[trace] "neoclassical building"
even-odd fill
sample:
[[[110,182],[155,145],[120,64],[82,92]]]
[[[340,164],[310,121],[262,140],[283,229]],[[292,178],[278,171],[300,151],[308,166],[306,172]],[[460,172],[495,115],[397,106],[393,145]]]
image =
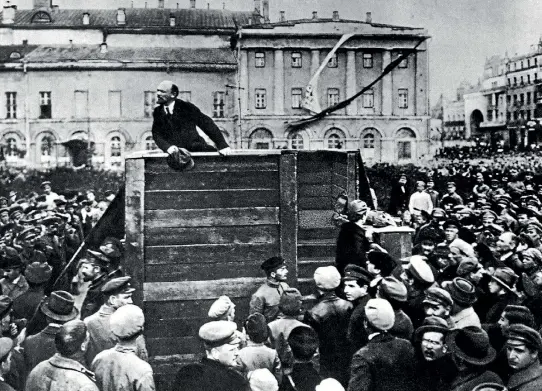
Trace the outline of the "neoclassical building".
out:
[[[90,149],[93,165],[122,168],[125,152],[155,148],[151,135],[152,111],[155,106],[155,89],[160,80],[171,79],[179,85],[181,99],[191,101],[214,119],[233,148],[332,148],[361,149],[367,161],[414,162],[429,152],[429,117],[427,47],[425,42],[390,74],[347,108],[301,129],[287,132],[287,124],[310,114],[300,106],[305,87],[316,69],[344,33],[354,34],[337,52],[319,77],[318,94],[321,107],[325,108],[354,94],[379,75],[387,64],[428,35],[426,30],[373,23],[369,17],[365,21],[343,20],[336,12],[329,18],[320,18],[315,14],[308,20],[286,21],[283,13],[279,22],[271,23],[268,16],[269,1],[255,0],[255,10],[248,12],[197,8],[194,0],[182,8],[167,9],[159,0],[156,8],[62,9],[43,0],[34,0],[34,8],[22,10],[8,4],[3,9],[0,25],[0,141],[5,161],[10,165],[51,166],[84,164]]]

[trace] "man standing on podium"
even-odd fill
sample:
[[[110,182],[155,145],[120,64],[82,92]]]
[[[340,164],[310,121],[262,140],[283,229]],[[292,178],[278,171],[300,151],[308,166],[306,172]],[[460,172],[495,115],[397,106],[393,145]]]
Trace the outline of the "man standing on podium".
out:
[[[211,152],[215,151],[224,156],[231,154],[231,150],[220,130],[211,118],[204,114],[192,103],[183,101],[177,98],[179,91],[177,85],[170,81],[162,81],[157,88],[157,106],[153,113],[153,120],[152,132],[154,140],[158,147],[169,154],[173,160],[178,161],[180,156],[190,152]],[[216,144],[216,148],[206,143],[196,130],[196,125]]]

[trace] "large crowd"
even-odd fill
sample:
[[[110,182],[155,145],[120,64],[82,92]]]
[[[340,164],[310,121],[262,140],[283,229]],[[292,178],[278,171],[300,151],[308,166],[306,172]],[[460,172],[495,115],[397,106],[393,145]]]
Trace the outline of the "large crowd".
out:
[[[365,201],[338,197],[333,222],[339,227],[335,262],[316,269],[313,276],[314,295],[306,296],[288,285],[288,268],[279,255],[265,260],[260,267],[268,279],[251,296],[247,319],[237,319],[235,299],[221,295],[208,309],[208,319],[197,331],[204,348],[201,360],[177,368],[172,390],[306,391],[479,391],[502,390],[537,391],[542,389],[542,367],[540,363],[542,311],[542,188],[537,163],[527,159],[525,163],[457,163],[446,167],[416,170],[416,176],[399,173],[382,211],[372,210]],[[85,238],[116,195],[107,191],[97,200],[93,191],[56,193],[50,182],[44,181],[36,192],[21,195],[14,191],[0,198],[0,258],[3,277],[0,282],[0,390],[101,390],[154,390],[156,386],[143,335],[145,321],[143,311],[132,302],[133,287],[122,269],[124,242],[112,236],[74,258]],[[412,250],[404,258],[394,257],[380,243],[371,225],[404,225],[412,228]]]

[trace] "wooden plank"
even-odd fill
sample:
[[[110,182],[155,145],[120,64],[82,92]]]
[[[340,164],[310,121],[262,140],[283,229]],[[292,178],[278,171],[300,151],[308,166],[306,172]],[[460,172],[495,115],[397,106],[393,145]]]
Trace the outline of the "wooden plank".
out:
[[[265,282],[265,278],[247,278],[225,279],[204,281],[178,282],[144,282],[144,301],[190,300],[215,298],[221,295],[226,295],[231,298],[236,297],[241,297],[255,291],[259,286]]]
[[[333,212],[330,208],[330,210],[299,210],[299,228],[324,228],[333,227],[331,220]]]
[[[321,241],[323,242],[303,243],[298,243],[298,256],[301,260],[301,258],[330,257],[334,258],[336,253],[336,245],[334,241]]]
[[[303,260],[299,260],[299,278],[313,278],[315,270],[320,267],[329,266],[334,266],[334,257],[323,257],[319,258],[315,258]]]
[[[332,171],[337,174],[345,176],[347,176],[348,168],[347,155],[345,154],[344,158],[345,156],[344,162],[333,162],[332,167]]]
[[[196,336],[189,336],[187,337],[159,338],[150,338],[146,339],[149,356],[179,354],[203,354],[204,352],[202,341]]]
[[[262,260],[256,260],[227,262],[221,261],[213,263],[185,263],[163,264],[158,265],[154,264],[147,264],[145,267],[145,274],[146,282],[168,282],[198,280],[213,280],[223,278],[252,277],[257,277],[261,276],[261,271],[260,267]]]
[[[339,229],[340,228],[333,226],[325,228],[298,229],[298,240],[300,241],[314,239],[334,239],[334,240],[338,237]]]
[[[306,173],[332,171],[332,166],[331,162],[325,161],[298,161],[298,171],[300,176]]]
[[[145,335],[147,339],[162,338],[173,338],[197,336],[200,327],[209,321],[208,316],[203,318],[195,318],[187,319],[183,318],[169,319],[146,319],[145,324]]]
[[[249,170],[262,171],[278,171],[279,155],[261,156],[254,155],[252,156],[230,156],[224,159],[217,156],[198,156],[194,158],[195,164],[194,168],[191,172],[241,172]],[[145,169],[147,173],[157,173],[172,172],[166,162],[165,158],[162,157],[158,158],[150,158],[146,159],[146,164]]]
[[[125,221],[126,243],[125,255],[123,265],[127,274],[132,277],[132,284],[135,289],[133,296],[134,303],[141,306],[143,301],[144,262],[145,257],[144,248],[144,188],[145,186],[144,159],[134,159],[126,161],[126,192],[125,205],[126,217]]]
[[[165,209],[192,209],[196,204],[198,208],[226,208],[249,207],[265,207],[278,206],[279,200],[279,193],[278,189],[267,190],[253,189],[239,189],[235,190],[226,189],[222,190],[197,190],[175,191],[148,191],[145,195],[145,209],[148,210],[156,209],[160,210]]]
[[[312,185],[300,184],[299,187],[299,198],[310,197],[329,196],[331,192],[331,185],[325,184],[316,185]]]
[[[281,156],[280,165],[280,252],[288,269],[290,276],[290,284],[295,287],[297,282],[297,237],[298,215],[298,209],[297,202],[298,198],[297,173],[297,155],[284,151]]]
[[[193,318],[202,318],[206,317],[213,302],[221,295],[221,292],[218,296],[206,299],[185,300],[175,301],[149,301],[145,302],[145,314],[147,318],[160,319],[171,319],[182,318],[186,319]],[[236,311],[238,319],[243,319],[243,314],[247,314],[249,306],[250,296],[254,291],[243,292],[243,296],[239,297],[230,297],[236,306]]]
[[[278,189],[278,171],[247,171],[239,172],[207,172],[203,173],[199,172],[189,171],[169,173],[147,173],[145,177],[147,190],[198,190],[221,189]]]
[[[348,181],[347,186],[347,192],[349,199],[357,199],[360,197],[360,193],[357,188],[358,180],[357,155],[361,152],[357,151],[358,152],[348,152],[347,159],[347,177]]]
[[[299,184],[328,184],[331,180],[331,176],[332,172],[327,170],[323,171],[304,172],[303,175],[299,175],[297,182]]]
[[[319,150],[317,151],[300,151],[298,158],[299,162],[303,163],[320,162],[331,163],[334,159],[334,155],[339,151],[323,150]]]
[[[333,203],[328,194],[324,196],[316,197],[299,197],[298,204],[298,208],[303,210],[312,209],[332,209]]]
[[[332,184],[342,188],[347,189],[348,185],[348,178],[345,176],[335,173],[334,173],[332,177]]]
[[[271,256],[278,253],[280,248],[278,243],[271,243],[249,244],[202,244],[186,245],[164,246],[146,246],[146,265],[159,265],[176,263],[191,264],[235,262],[250,261],[262,262]]]
[[[253,207],[251,208],[235,208],[213,209],[167,210],[153,210],[145,212],[145,219],[147,228],[186,227],[201,227],[224,226],[249,225],[263,225],[278,224],[279,220],[279,210],[275,207]]]
[[[181,366],[198,361],[202,356],[195,354],[171,354],[173,355],[159,356],[154,356],[149,358],[149,363],[153,369],[154,375],[175,374],[177,373]]]
[[[202,227],[180,228],[176,227],[168,228],[150,228],[148,226],[145,230],[146,243],[148,246],[167,245],[177,245],[206,243],[213,244],[230,244],[251,243],[255,244],[264,243],[277,243],[279,235],[279,225],[254,225],[252,226],[234,226],[212,227]]]
[[[334,184],[332,186],[330,195],[333,202],[334,202],[337,197],[342,193],[347,192],[347,188],[341,187]],[[355,199],[357,198],[352,198]]]

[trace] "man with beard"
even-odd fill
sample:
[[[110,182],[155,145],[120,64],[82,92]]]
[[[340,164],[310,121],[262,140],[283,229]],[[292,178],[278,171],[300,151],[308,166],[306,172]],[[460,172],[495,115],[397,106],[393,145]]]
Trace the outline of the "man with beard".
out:
[[[341,276],[334,266],[316,268],[314,275],[314,281],[318,295],[318,301],[313,308],[306,312],[304,322],[313,328],[318,333],[320,344],[320,369],[322,377],[332,377],[338,380],[344,385],[348,383],[348,371],[351,355],[350,345],[347,339],[347,331],[351,313],[353,308],[351,303],[338,297],[335,292],[341,281]]]
[[[421,359],[419,362],[419,380],[422,385],[420,388],[426,391],[439,391],[449,389],[451,383],[456,374],[455,367],[448,353],[448,347],[446,346],[445,339],[449,331],[448,323],[442,318],[435,316],[429,316],[424,321],[423,325],[418,328],[414,335],[414,340],[417,348],[421,354]]]
[[[367,340],[364,331],[363,323],[365,319],[364,309],[365,305],[370,298],[368,292],[368,285],[370,284],[372,277],[370,273],[362,267],[355,265],[347,265],[344,271],[345,274],[343,278],[344,288],[343,288],[346,299],[352,303],[354,307],[348,326],[347,337],[353,348],[353,350],[357,350],[364,346]]]
[[[501,234],[498,239],[496,245],[497,250],[500,256],[498,260],[499,264],[503,266],[507,266],[516,272],[516,273],[521,274],[522,263],[517,254],[516,251],[519,242],[517,236],[511,232],[508,231]]]
[[[272,257],[262,263],[261,268],[266,274],[267,280],[252,296],[249,305],[249,314],[260,313],[264,315],[268,323],[276,319],[279,314],[279,307],[280,297],[289,286],[285,281],[287,280],[288,270],[282,257]]]
[[[536,330],[521,324],[517,324],[509,327],[506,333],[506,349],[509,367],[512,369],[512,374],[507,384],[510,391],[538,391],[542,389],[542,368],[539,358],[539,353],[542,348],[542,339],[540,335]]]
[[[101,306],[105,302],[105,298],[101,290],[104,285],[109,281],[108,272],[109,259],[101,253],[91,250],[87,250],[87,256],[81,266],[81,274],[86,282],[91,281],[87,291],[81,293],[84,297],[81,308],[81,319],[84,319],[89,316],[98,311]],[[78,292],[74,294],[80,294]]]
[[[344,272],[344,268],[349,264],[353,264],[364,267],[366,266],[367,257],[366,254],[369,250],[369,242],[366,236],[366,232],[364,226],[367,216],[368,208],[365,202],[360,200],[354,200],[348,204],[347,216],[349,221],[341,225],[340,231],[337,240],[335,264],[341,276]]]
[[[438,317],[446,321],[449,329],[454,326],[454,325],[450,318],[450,316],[453,304],[453,300],[449,292],[439,287],[435,286],[430,288],[426,290],[425,294],[425,298],[423,302],[424,308],[424,312],[426,317]]]

